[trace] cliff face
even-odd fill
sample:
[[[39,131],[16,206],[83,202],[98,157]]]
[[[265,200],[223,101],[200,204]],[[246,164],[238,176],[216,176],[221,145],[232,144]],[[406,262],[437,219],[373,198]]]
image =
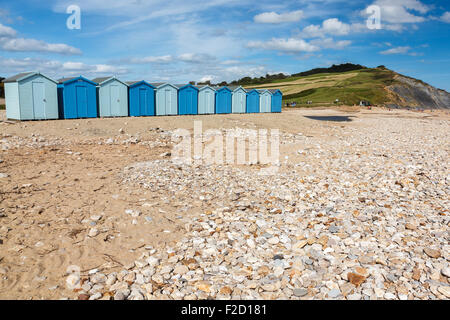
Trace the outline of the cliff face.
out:
[[[429,85],[418,80],[397,74],[394,78],[396,82],[385,88],[393,94],[392,97],[395,97],[393,103],[403,106],[418,107],[426,109],[450,109],[450,93],[440,89],[437,89]]]

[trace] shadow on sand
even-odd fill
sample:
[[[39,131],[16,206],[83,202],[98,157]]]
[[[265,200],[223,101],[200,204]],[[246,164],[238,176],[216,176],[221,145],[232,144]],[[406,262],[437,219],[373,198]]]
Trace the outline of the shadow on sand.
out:
[[[305,116],[303,117],[308,118],[314,120],[324,121],[343,122],[350,122],[353,120],[350,118],[355,118],[352,116]]]

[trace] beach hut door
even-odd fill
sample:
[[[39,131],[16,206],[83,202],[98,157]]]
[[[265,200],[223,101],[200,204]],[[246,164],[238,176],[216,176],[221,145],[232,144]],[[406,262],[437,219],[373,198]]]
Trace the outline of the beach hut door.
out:
[[[37,119],[44,119],[45,117],[45,107],[46,103],[45,96],[45,87],[43,82],[33,82],[32,84],[33,96],[33,106],[34,118]]]
[[[164,114],[168,114],[171,108],[172,102],[171,96],[171,91],[170,89],[166,89],[165,92],[165,110]]]
[[[139,93],[139,103],[140,115],[146,115],[148,114],[147,109],[147,90],[143,88],[140,88]]]
[[[120,113],[120,103],[119,90],[119,86],[117,85],[111,85],[111,115],[114,116],[118,116]]]
[[[77,114],[78,118],[86,118],[88,114],[87,105],[87,91],[86,87],[82,86],[76,86],[76,90],[77,108]]]

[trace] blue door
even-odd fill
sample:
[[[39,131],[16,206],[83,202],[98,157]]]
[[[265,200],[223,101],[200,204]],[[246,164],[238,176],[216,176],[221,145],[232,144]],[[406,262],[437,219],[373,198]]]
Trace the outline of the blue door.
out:
[[[147,104],[147,89],[143,88],[140,88],[139,91],[139,112],[141,116],[144,115],[149,115],[149,111],[148,110],[149,108]]]
[[[258,92],[254,91],[247,93],[247,95],[246,112],[249,113],[256,113],[260,112],[260,100]]]
[[[43,82],[32,82],[33,100],[33,106],[34,118],[37,119],[45,119],[45,103],[46,105],[45,96],[45,86]]]
[[[216,113],[219,114],[227,114],[231,113],[232,109],[232,98],[231,91],[224,89],[225,90],[221,90],[217,91],[216,96]]]
[[[77,117],[80,118],[84,118],[88,117],[88,109],[87,92],[87,88],[84,86],[76,86],[76,97]]]

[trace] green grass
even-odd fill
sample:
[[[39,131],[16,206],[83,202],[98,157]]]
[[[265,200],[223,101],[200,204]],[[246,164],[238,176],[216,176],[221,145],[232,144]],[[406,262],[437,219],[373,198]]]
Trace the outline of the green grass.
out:
[[[314,105],[322,103],[332,103],[337,99],[342,103],[349,105],[357,104],[362,100],[366,100],[374,104],[382,104],[388,101],[388,97],[386,95],[385,86],[391,85],[394,81],[393,77],[394,73],[390,70],[372,69],[356,70],[357,75],[353,77],[339,81],[332,87],[320,87],[299,91],[299,92],[283,96],[283,103],[290,102],[295,102],[306,105],[306,101],[312,101]],[[330,76],[338,74],[326,74]],[[318,75],[312,76],[317,79]],[[326,75],[322,74],[318,77]],[[305,77],[310,79],[310,77]]]

